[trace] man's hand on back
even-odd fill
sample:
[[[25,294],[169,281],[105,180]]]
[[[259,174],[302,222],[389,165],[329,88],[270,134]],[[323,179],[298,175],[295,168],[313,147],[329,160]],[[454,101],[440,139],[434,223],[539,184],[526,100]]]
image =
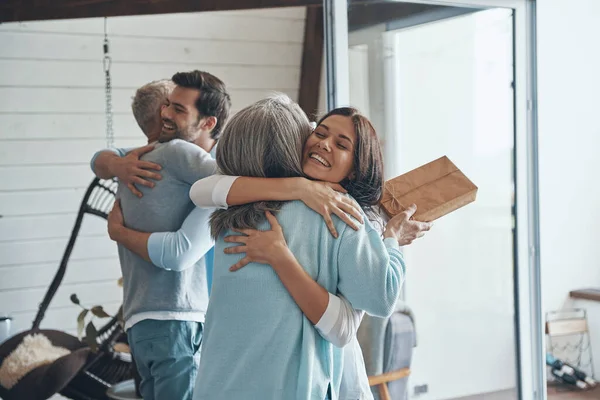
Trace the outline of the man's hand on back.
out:
[[[129,189],[138,197],[142,197],[142,193],[136,188],[135,184],[146,186],[152,188],[156,184],[149,179],[159,180],[163,177],[158,173],[152,171],[157,171],[161,170],[161,165],[147,161],[139,160],[142,155],[154,149],[154,145],[147,145],[133,150],[123,157],[118,157],[112,160],[110,165],[111,173],[122,182],[126,184]]]

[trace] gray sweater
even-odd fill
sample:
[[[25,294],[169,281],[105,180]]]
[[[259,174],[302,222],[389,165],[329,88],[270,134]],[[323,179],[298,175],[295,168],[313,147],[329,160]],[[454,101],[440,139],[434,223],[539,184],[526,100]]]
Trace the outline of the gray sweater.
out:
[[[118,196],[121,200],[125,226],[138,231],[151,232],[177,231],[194,206],[189,197],[190,186],[196,181],[216,173],[216,162],[209,154],[195,144],[176,139],[169,142],[157,144],[154,150],[142,156],[143,160],[160,164],[162,178],[152,189],[142,186],[137,187],[143,194],[143,198],[137,198],[123,184],[119,185]],[[142,258],[119,244],[118,249],[123,276],[124,298],[123,310],[127,328],[146,318],[203,321],[208,303],[208,293],[205,262],[203,257],[191,267],[180,271],[173,271],[158,267]],[[207,225],[206,230],[208,236],[209,230]]]

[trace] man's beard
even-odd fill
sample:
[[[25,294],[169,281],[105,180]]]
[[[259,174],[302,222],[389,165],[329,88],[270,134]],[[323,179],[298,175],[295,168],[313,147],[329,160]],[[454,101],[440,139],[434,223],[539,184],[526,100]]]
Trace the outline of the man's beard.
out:
[[[158,138],[158,142],[163,143],[170,141],[179,137],[177,135],[178,131],[176,130],[174,131],[169,132],[161,131],[161,132]]]
[[[180,139],[185,141],[192,142],[196,140],[198,136],[196,131],[193,127],[189,126],[185,130],[181,130],[173,121],[168,120],[168,125],[174,126],[174,130],[165,131],[163,128],[157,140],[161,143],[165,143],[174,139]]]

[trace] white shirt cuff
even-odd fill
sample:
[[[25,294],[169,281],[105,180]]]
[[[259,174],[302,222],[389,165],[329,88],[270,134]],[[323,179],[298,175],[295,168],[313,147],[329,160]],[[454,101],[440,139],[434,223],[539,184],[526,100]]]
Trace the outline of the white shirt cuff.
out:
[[[212,195],[212,199],[216,207],[223,209],[228,209],[227,197],[232,186],[238,176],[234,176],[222,175],[220,179],[216,183],[213,190]]]
[[[329,335],[335,324],[337,320],[340,313],[341,304],[341,300],[336,296],[328,292],[329,296],[329,299],[327,307],[324,313],[320,319],[315,326],[323,335]]]
[[[238,177],[237,176],[215,175],[199,180],[193,184],[190,190],[190,198],[195,205],[200,208],[228,208],[227,201],[227,197],[233,183]]]

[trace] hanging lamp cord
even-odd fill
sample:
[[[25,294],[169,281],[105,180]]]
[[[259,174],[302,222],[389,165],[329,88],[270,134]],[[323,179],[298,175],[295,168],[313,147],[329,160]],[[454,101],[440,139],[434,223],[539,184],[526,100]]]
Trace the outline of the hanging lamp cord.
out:
[[[105,74],[105,95],[106,103],[105,107],[106,123],[106,139],[107,147],[110,148],[114,147],[113,115],[112,106],[112,90],[110,70],[112,61],[109,50],[109,42],[107,32],[107,19],[105,16],[104,21],[104,37],[103,50],[104,54],[103,61],[103,67]]]

